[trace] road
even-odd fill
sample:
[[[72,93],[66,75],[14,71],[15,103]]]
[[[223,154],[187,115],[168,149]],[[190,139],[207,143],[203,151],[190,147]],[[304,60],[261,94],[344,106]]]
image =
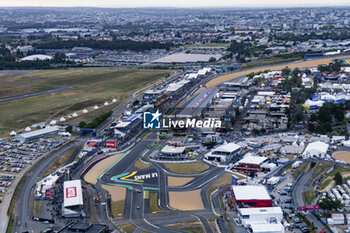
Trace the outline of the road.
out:
[[[301,173],[300,178],[295,184],[292,191],[292,198],[294,209],[297,210],[302,206],[305,206],[305,204],[303,196],[303,192],[307,191],[307,188],[311,188],[310,187],[306,185],[308,184],[318,164],[317,162],[316,164],[305,172]],[[310,213],[306,213],[305,215],[308,220],[312,223],[313,223],[316,228],[317,229],[321,231],[322,230],[326,228],[314,215]]]
[[[24,182],[20,188],[18,193],[18,197],[17,197],[14,211],[16,216],[15,220],[15,224],[13,232],[21,232],[25,230],[32,230],[26,228],[24,223],[27,223],[31,214],[32,208],[29,208],[29,205],[32,201],[31,192],[30,190],[36,185],[37,179],[59,156],[67,152],[75,147],[79,147],[82,145],[82,141],[78,141],[67,145],[58,151],[50,155],[43,159],[41,163],[40,163],[29,173],[28,173]],[[18,226],[17,222],[21,222],[20,226]]]
[[[34,92],[26,94],[18,95],[9,97],[1,98],[0,99],[0,103],[17,100],[21,99],[26,98],[37,96],[54,93],[55,92],[57,92],[69,90],[74,88],[76,87],[70,86],[63,86],[65,87],[60,87],[53,89],[44,91]]]

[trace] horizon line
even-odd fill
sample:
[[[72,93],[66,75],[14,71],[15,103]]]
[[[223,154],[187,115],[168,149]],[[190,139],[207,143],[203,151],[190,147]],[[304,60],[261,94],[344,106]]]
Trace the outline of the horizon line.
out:
[[[42,6],[38,5],[34,6],[10,6],[12,5],[4,6],[0,5],[0,9],[3,8],[99,8],[101,9],[105,8],[110,9],[132,9],[136,8],[141,9],[165,9],[163,8],[172,9],[220,9],[225,8],[236,9],[240,8],[251,9],[275,9],[298,8],[320,8],[329,7],[333,8],[350,7],[350,1],[349,4],[325,4],[314,6],[316,5],[308,5],[306,4],[301,6],[299,5],[288,5],[278,6],[270,4],[262,5],[257,5],[251,6],[247,5],[233,6],[229,5],[215,6],[203,6],[199,7],[193,6],[78,6],[80,5],[74,6]]]

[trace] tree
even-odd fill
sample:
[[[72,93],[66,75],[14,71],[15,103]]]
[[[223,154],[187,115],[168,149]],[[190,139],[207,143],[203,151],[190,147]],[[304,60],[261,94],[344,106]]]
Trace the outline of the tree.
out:
[[[64,63],[66,58],[66,57],[65,53],[56,52],[54,56],[53,61],[56,63]]]
[[[341,185],[343,182],[342,175],[338,172],[337,172],[334,177],[335,178],[333,178],[336,183],[336,185]]]
[[[288,67],[284,67],[286,68],[282,69],[282,76],[289,76],[291,72],[291,71]]]
[[[216,58],[214,57],[210,57],[209,62],[216,62]]]
[[[302,121],[303,119],[303,109],[302,105],[298,105],[300,104],[296,105],[295,112],[295,117],[297,121]]]
[[[318,202],[318,206],[319,205],[321,209],[328,210],[335,210],[339,209],[343,206],[340,200],[337,199],[333,201],[333,200],[327,197],[328,198],[325,198]]]
[[[85,128],[86,124],[86,122],[82,121],[81,121],[78,126],[80,127],[78,128]]]
[[[309,123],[308,126],[308,131],[313,132],[315,131],[315,126],[313,124]]]
[[[343,121],[345,117],[344,113],[342,109],[337,108],[337,109],[334,114],[335,119],[339,122],[342,122]]]
[[[70,125],[68,125],[65,129],[66,132],[72,133],[72,131],[73,127]]]

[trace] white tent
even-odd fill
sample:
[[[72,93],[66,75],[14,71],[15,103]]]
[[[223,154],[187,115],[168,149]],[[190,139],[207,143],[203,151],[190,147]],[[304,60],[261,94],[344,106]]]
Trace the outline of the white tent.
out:
[[[345,139],[342,143],[342,145],[346,147],[350,147],[350,141],[349,140],[345,141]]]
[[[75,111],[72,115],[72,117],[77,117],[78,115]]]
[[[17,135],[15,131],[11,131],[10,134],[10,136],[16,136]]]
[[[26,127],[25,130],[27,132],[31,131],[31,128],[30,127]]]
[[[306,157],[319,157],[323,158],[326,154],[329,146],[329,144],[320,141],[316,141],[316,142],[309,143],[306,148],[304,152],[303,151],[303,156]]]
[[[53,120],[48,124],[52,125],[56,125],[57,121],[55,120]]]
[[[104,106],[108,106],[110,104],[106,101],[104,104]]]
[[[66,121],[67,120],[63,117],[61,117],[60,120],[62,122]]]
[[[112,103],[116,103],[118,101],[114,98],[112,101]]]
[[[95,110],[99,109],[99,108],[96,104],[94,107]]]
[[[88,111],[89,110],[85,109],[81,112],[86,113],[88,113]]]

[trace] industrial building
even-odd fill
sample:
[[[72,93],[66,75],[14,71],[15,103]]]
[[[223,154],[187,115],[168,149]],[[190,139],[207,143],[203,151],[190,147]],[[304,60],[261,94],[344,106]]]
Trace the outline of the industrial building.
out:
[[[34,139],[43,137],[49,135],[57,134],[59,132],[59,128],[55,126],[51,127],[49,127],[38,130],[33,131],[25,133],[23,133],[15,137],[15,141],[16,140],[23,142],[29,141]]]
[[[232,196],[234,200],[239,207],[250,207],[254,208],[265,207],[272,207],[272,199],[269,194],[265,186],[259,185],[251,185],[239,186],[233,185],[232,184],[231,189]]]

